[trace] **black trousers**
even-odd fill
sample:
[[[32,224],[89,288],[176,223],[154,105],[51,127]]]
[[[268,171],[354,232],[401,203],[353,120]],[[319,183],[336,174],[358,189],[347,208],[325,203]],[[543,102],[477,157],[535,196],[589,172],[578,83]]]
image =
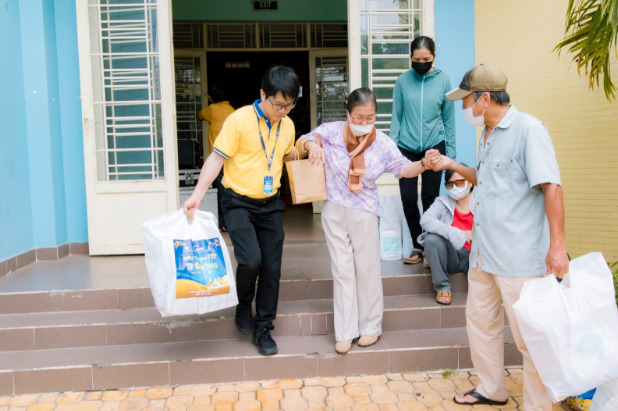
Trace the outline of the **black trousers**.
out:
[[[418,177],[413,178],[401,178],[399,182],[404,212],[409,229],[412,237],[414,249],[424,249],[418,242],[418,238],[422,232],[420,221],[421,216],[418,207]],[[424,212],[428,209],[439,195],[442,176],[443,172],[435,172],[431,170],[427,170],[422,173],[421,200]],[[419,153],[415,153],[399,147],[402,154],[411,161],[420,161],[425,155],[426,151]],[[432,148],[439,150],[440,154],[446,155],[446,146],[444,141]]]
[[[251,304],[255,296],[256,305],[255,326],[259,328],[274,329],[273,322],[276,318],[280,283],[284,232],[282,216],[286,206],[278,198],[266,204],[254,204],[230,194],[227,189],[223,195],[222,206],[228,231],[234,247],[234,254],[238,264],[236,273],[237,293],[240,304]]]
[[[223,167],[219,174],[215,179],[213,183],[214,186],[217,190],[218,209],[219,223],[219,228],[227,227],[225,223],[224,214],[221,205],[225,188],[222,182],[223,176],[224,176],[223,171]]]

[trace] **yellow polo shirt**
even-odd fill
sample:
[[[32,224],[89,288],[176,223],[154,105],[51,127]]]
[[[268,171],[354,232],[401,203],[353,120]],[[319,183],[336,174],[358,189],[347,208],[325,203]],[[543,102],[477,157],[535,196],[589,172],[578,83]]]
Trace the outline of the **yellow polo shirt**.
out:
[[[215,141],[220,132],[227,117],[235,111],[233,107],[226,101],[212,104],[201,110],[201,113],[204,119],[209,122],[208,134],[209,146],[209,154],[212,153]]]
[[[283,157],[292,152],[295,142],[295,128],[292,120],[287,117],[269,126],[269,122],[256,104],[239,109],[229,116],[225,122],[215,142],[213,151],[225,159],[223,185],[242,195],[258,199],[272,196],[281,187],[281,177],[283,165]],[[269,175],[273,177],[273,194],[264,194],[264,178]],[[261,131],[269,160],[273,149],[275,149],[270,174],[268,170],[268,162],[259,135],[259,129]],[[275,146],[278,124],[281,123],[279,137]]]

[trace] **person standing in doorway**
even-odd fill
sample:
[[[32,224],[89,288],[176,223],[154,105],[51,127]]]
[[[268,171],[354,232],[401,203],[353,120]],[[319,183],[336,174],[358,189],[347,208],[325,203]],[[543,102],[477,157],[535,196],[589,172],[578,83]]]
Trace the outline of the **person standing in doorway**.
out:
[[[209,121],[208,133],[209,155],[212,154],[215,141],[220,132],[227,117],[235,111],[228,101],[225,100],[226,87],[220,83],[215,83],[210,88],[208,96],[209,105],[197,113],[196,118],[200,121]],[[213,183],[218,193],[218,204],[219,226],[220,230],[224,232],[227,231],[221,205],[224,188],[222,181],[223,177],[223,168]]]
[[[436,54],[434,40],[425,36],[419,36],[411,44],[412,69],[400,76],[396,83],[393,95],[393,104],[391,126],[389,135],[395,141],[403,155],[411,161],[418,161],[425,156],[426,151],[433,148],[453,159],[456,158],[455,122],[454,103],[443,97],[451,88],[450,78],[439,69],[434,68]],[[404,256],[404,263],[413,264],[423,262],[423,247],[417,240],[422,232],[418,202],[418,178],[400,179],[399,182],[405,216],[412,238],[414,248],[410,256]],[[428,170],[422,173],[422,181],[421,198],[424,212],[428,209],[439,195],[442,174]]]
[[[300,81],[292,68],[281,66],[274,66],[267,70],[263,78],[261,88],[261,99],[236,111],[227,118],[214,144],[213,155],[209,156],[204,166],[194,193],[181,205],[188,217],[192,218],[194,209],[198,208],[208,188],[223,166],[225,171],[223,181],[225,189],[222,201],[222,208],[238,265],[236,275],[239,304],[236,309],[235,322],[240,333],[253,333],[252,341],[261,355],[272,355],[278,353],[277,344],[270,335],[277,312],[284,234],[282,217],[285,207],[279,196],[283,163],[295,159],[295,124],[286,116],[294,107],[300,91]],[[256,313],[254,318],[252,311],[252,303],[255,296]]]
[[[453,400],[459,404],[474,405],[507,405],[508,395],[504,374],[504,311],[508,317],[511,331],[517,347],[523,356],[524,410],[552,411],[552,403],[541,380],[521,335],[512,305],[518,300],[524,284],[531,279],[551,274],[560,279],[570,270],[565,244],[563,195],[559,168],[551,138],[544,124],[532,116],[518,111],[510,102],[510,98],[506,90],[507,78],[498,68],[481,64],[466,73],[458,88],[445,95],[450,100],[462,99],[465,118],[473,126],[485,126],[479,144],[475,168],[466,167],[432,149],[427,155],[434,170],[451,169],[475,185],[474,220],[471,248],[466,316],[472,363],[480,380],[475,389],[457,395]]]

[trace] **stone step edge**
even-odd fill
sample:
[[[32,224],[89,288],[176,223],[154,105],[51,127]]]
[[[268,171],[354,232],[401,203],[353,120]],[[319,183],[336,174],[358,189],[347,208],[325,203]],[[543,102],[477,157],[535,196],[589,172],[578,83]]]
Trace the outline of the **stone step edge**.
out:
[[[233,307],[227,309],[200,315],[162,317],[154,319],[142,318],[116,321],[112,319],[107,321],[93,322],[85,320],[49,325],[43,323],[23,326],[2,326],[1,321],[9,316],[17,318],[33,314],[45,315],[44,321],[55,316],[71,314],[81,314],[85,311],[35,313],[0,314],[0,331],[17,330],[26,330],[44,328],[57,328],[114,325],[147,324],[164,324],[188,321],[198,323],[212,322],[235,319],[233,312],[217,315],[211,315],[223,311],[232,311]],[[434,298],[427,295],[391,296],[384,296],[385,305],[384,312],[393,312],[427,310],[435,310],[465,308],[466,304],[466,293],[453,293],[453,303],[449,305],[441,305],[437,303],[429,305],[423,305],[414,302],[406,306],[389,308],[387,307],[391,301],[395,300],[425,297],[433,302]],[[276,318],[309,315],[334,315],[333,299],[324,299],[322,300],[305,300],[310,304],[316,302],[323,302],[328,304],[330,309],[325,310],[318,308],[290,312],[280,306],[289,303],[293,303],[297,301],[281,301]],[[156,307],[147,307],[124,310],[120,309],[100,310],[90,310],[85,312],[92,313],[114,312],[123,313],[140,310],[156,311]]]
[[[99,291],[119,291],[142,290],[151,289],[150,285],[145,287],[109,288],[100,288],[78,289],[62,289],[50,290],[28,291],[0,292],[0,297],[7,296],[33,295],[40,294],[48,294],[61,295],[67,293],[75,293]],[[321,278],[313,279],[310,278],[306,279],[283,279],[279,282],[284,283],[307,282],[313,282],[332,281],[332,278]],[[415,277],[427,277],[431,278],[431,273],[423,273],[419,274],[415,274],[404,274],[388,276],[382,276],[382,279],[406,278]],[[466,274],[458,273],[456,274],[452,274],[448,277],[465,277]]]
[[[356,349],[342,356],[334,352],[300,352],[264,357],[257,354],[227,357],[208,358],[200,357],[185,360],[172,358],[152,361],[134,362],[127,361],[107,364],[86,364],[29,368],[17,367],[0,372],[0,395],[7,395],[49,392],[82,391],[119,389],[148,386],[167,386],[264,380],[339,376],[344,375],[379,374],[418,372],[428,372],[446,369],[468,369],[472,368],[467,338],[464,343],[392,348]],[[517,366],[522,364],[521,355],[517,355],[510,333],[505,331],[505,366]],[[465,329],[457,331],[459,339],[465,335]]]
[[[13,314],[43,312],[55,312],[86,311],[108,309],[126,309],[154,307],[154,300],[150,287],[141,288],[123,288],[103,290],[53,291],[30,293],[5,294],[0,296],[0,314]],[[279,295],[279,301],[295,301],[333,299],[333,279],[323,279],[321,280],[286,280],[281,283]],[[384,296],[424,295],[434,294],[432,283],[430,275],[416,274],[410,275],[381,277]],[[467,293],[467,278],[462,274],[451,276],[452,293]]]

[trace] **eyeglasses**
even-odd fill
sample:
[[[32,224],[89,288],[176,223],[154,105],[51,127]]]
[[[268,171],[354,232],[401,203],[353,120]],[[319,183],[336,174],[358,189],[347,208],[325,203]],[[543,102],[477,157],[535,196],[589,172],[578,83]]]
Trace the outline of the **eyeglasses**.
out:
[[[270,98],[267,98],[267,99],[275,110],[280,111],[285,110],[283,111],[288,111],[296,107],[296,102],[294,102],[290,104],[284,105],[280,104],[276,104],[271,101]]]
[[[376,116],[375,115],[372,115],[364,117],[351,116],[352,119],[357,123],[361,123],[365,120],[370,124],[375,122],[376,118]]]
[[[465,179],[461,179],[461,180],[450,181],[445,183],[444,186],[445,184],[446,189],[451,190],[454,186],[458,187],[462,187],[464,186],[466,181]]]

